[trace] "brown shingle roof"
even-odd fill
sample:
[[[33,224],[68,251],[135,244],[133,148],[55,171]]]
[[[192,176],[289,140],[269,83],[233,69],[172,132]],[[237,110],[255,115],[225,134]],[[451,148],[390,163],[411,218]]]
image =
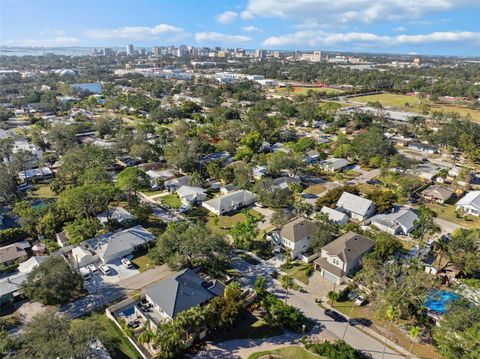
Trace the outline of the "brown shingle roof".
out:
[[[307,219],[303,218],[299,218],[286,224],[281,228],[280,234],[282,237],[287,239],[292,242],[296,242],[301,240],[310,235],[314,232],[316,226],[313,222]]]
[[[374,246],[374,242],[371,240],[365,237],[353,232],[349,232],[337,238],[337,239],[321,248],[330,255],[337,256],[343,261],[347,262],[355,259],[367,252]]]
[[[16,243],[9,245],[0,248],[0,263],[5,263],[26,256],[27,254],[24,248],[20,245]]]

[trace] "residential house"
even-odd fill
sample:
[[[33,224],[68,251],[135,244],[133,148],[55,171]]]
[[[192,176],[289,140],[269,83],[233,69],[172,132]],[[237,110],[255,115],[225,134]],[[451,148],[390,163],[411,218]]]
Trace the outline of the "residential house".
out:
[[[118,260],[131,254],[137,249],[155,240],[155,236],[146,230],[140,225],[117,232],[110,232],[100,236],[98,236],[82,242],[82,246],[86,249],[93,251],[104,263],[108,263]]]
[[[284,177],[280,177],[273,180],[273,182],[278,188],[283,189],[289,188],[289,186],[293,183],[300,184],[300,178],[298,177],[292,178],[294,177],[282,176]]]
[[[161,183],[172,179],[177,175],[175,171],[173,170],[168,169],[166,170],[159,171],[155,170],[150,170],[146,171],[146,173],[150,180],[151,187],[154,191],[155,190],[159,188]]]
[[[164,184],[165,189],[172,193],[177,191],[180,187],[185,186],[190,186],[191,176],[183,176],[181,177],[180,177],[165,181]]]
[[[359,221],[363,221],[369,218],[375,213],[376,209],[374,202],[368,199],[352,194],[348,192],[343,192],[336,205],[337,206],[336,210],[346,213],[351,218]]]
[[[206,190],[200,187],[186,186],[181,186],[176,192],[176,193],[181,200],[183,204],[189,205],[195,203],[204,201],[207,197]]]
[[[144,312],[135,305],[135,310],[137,314],[151,321],[154,329],[163,321],[173,319],[180,313],[198,305],[204,305],[217,296],[223,296],[224,288],[223,284],[216,280],[207,280],[201,277],[196,271],[187,268],[172,275],[142,290],[142,292],[147,302],[153,305],[152,311]]]
[[[20,241],[15,243],[8,245],[0,247],[0,265],[8,266],[16,262],[16,261],[20,261],[24,260],[28,258],[28,254],[26,249],[30,248],[30,244],[26,241]]]
[[[460,211],[463,211],[464,213],[469,215],[480,216],[480,191],[472,191],[470,192],[469,192],[462,198],[456,203],[456,209]]]
[[[30,273],[33,269],[37,267],[49,257],[47,256],[33,256],[24,262],[20,263],[18,267],[18,271],[22,273]]]
[[[375,246],[372,240],[353,232],[349,232],[321,248],[321,256],[314,261],[315,268],[320,271],[321,275],[330,281],[338,285],[346,281],[348,277],[355,273],[359,266],[361,258]]]
[[[434,145],[427,144],[419,142],[413,142],[408,144],[408,148],[418,151],[427,153],[432,154],[438,153],[439,151],[438,147]]]
[[[267,166],[255,166],[252,171],[254,179],[258,180],[260,179],[266,174],[267,170]]]
[[[416,213],[410,209],[402,209],[393,213],[385,214],[379,214],[371,218],[371,224],[381,230],[385,232],[389,233],[393,235],[401,235],[408,236],[412,232],[415,227],[415,221],[419,219]]]
[[[324,206],[323,205],[320,212],[328,216],[329,219],[334,222],[341,226],[347,223],[349,219],[348,215],[343,212]]]
[[[18,175],[19,177],[22,182],[30,182],[35,181],[52,179],[53,178],[53,174],[50,168],[44,167],[40,168],[30,169],[23,171],[19,172]]]
[[[455,191],[449,188],[443,186],[433,185],[424,190],[420,193],[421,197],[430,202],[444,203],[451,199],[455,194]]]
[[[293,257],[297,257],[302,254],[306,253],[310,248],[312,234],[315,230],[316,226],[312,221],[301,217],[286,224],[278,231],[274,231],[272,234],[272,239],[276,244],[280,245],[291,252]]]
[[[317,162],[320,158],[320,155],[318,151],[314,150],[310,150],[306,152],[305,157],[305,161],[310,164]]]
[[[256,199],[255,195],[249,191],[245,190],[238,190],[226,194],[221,196],[216,197],[208,201],[203,202],[201,205],[213,213],[217,215],[222,215],[229,212],[248,206],[254,203]]]
[[[408,171],[426,181],[432,181],[437,177],[440,172],[442,168],[438,166],[434,165],[430,163],[423,163],[416,166],[416,167],[411,170]]]
[[[334,157],[323,160],[321,164],[321,168],[328,171],[333,172],[343,171],[349,164],[349,163],[346,159],[340,158],[332,158]]]
[[[229,152],[225,151],[220,151],[222,152],[219,152],[211,154],[205,156],[201,159],[199,161],[200,164],[203,165],[207,164],[208,162],[215,161],[229,161],[231,158],[231,156]]]
[[[110,220],[116,220],[119,224],[130,223],[135,223],[136,221],[135,217],[132,214],[122,207],[114,207],[106,210],[98,214],[96,217],[102,224],[106,224]]]

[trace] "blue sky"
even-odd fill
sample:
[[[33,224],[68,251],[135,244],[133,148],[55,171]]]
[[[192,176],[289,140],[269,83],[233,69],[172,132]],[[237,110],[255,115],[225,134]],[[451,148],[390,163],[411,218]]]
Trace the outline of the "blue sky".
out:
[[[124,46],[129,43],[139,46],[179,45],[236,47],[293,50],[321,49],[331,51],[383,52],[480,56],[480,0],[139,0],[0,0],[0,44],[10,46]]]

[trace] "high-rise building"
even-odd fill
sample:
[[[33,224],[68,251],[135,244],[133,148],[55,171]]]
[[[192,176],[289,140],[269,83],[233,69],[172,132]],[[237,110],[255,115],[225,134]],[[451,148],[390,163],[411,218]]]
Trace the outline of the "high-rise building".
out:
[[[160,48],[158,47],[152,47],[152,55],[156,57],[160,56]]]
[[[134,48],[133,44],[130,44],[126,46],[127,57],[128,56],[133,56],[134,54]]]
[[[103,56],[112,56],[113,53],[111,48],[103,48]]]
[[[316,52],[315,50],[312,57],[312,61],[315,62],[322,62],[323,58],[322,57],[322,52],[318,50]]]
[[[266,51],[261,49],[256,49],[255,53],[255,57],[257,58],[264,59],[266,56]]]
[[[280,59],[281,56],[279,51],[274,51],[273,53],[273,57],[276,59]]]

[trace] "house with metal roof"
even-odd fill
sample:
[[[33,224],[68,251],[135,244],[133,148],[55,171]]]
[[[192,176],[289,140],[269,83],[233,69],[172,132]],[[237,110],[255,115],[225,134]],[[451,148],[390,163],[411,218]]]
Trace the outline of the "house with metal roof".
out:
[[[367,219],[373,215],[376,211],[376,207],[374,202],[368,199],[352,194],[348,192],[343,192],[336,204],[336,210],[342,212],[346,213],[351,218],[359,221],[363,221]]]
[[[192,204],[198,202],[204,201],[207,197],[207,191],[204,189],[200,187],[192,186],[181,186],[176,192],[176,193],[184,205],[185,204]]]
[[[328,171],[335,172],[341,171],[345,169],[349,164],[349,163],[346,159],[340,158],[336,158],[332,157],[325,160],[321,162],[321,168]]]
[[[193,270],[187,268],[172,275],[142,290],[142,292],[148,304],[143,306],[138,305],[135,310],[148,319],[156,326],[161,322],[165,320],[170,320],[174,318],[180,313],[198,305],[203,305],[207,303],[216,296],[223,296],[224,289],[224,285],[218,281],[213,279],[203,277]],[[141,310],[150,305],[149,304],[153,305],[152,311]]]
[[[389,233],[393,235],[403,235],[408,236],[412,232],[415,227],[415,221],[419,219],[416,213],[410,209],[402,209],[392,213],[384,214],[380,214],[376,215],[370,219],[372,225],[381,230],[385,232]]]
[[[117,232],[110,232],[103,235],[92,238],[83,242],[82,245],[84,248],[94,252],[104,263],[109,263],[127,256],[133,253],[135,250],[144,245],[155,240],[155,236],[146,230],[140,225]]]
[[[322,213],[328,217],[328,219],[336,223],[341,226],[347,223],[349,218],[348,215],[343,212],[324,206],[323,206],[320,211]]]
[[[283,247],[287,250],[291,251],[293,257],[297,257],[301,254],[306,253],[310,248],[312,235],[316,228],[316,225],[311,221],[302,217],[294,220],[284,225],[280,230],[272,232],[272,240],[277,244]]]
[[[338,284],[345,282],[347,277],[355,273],[359,266],[361,258],[374,247],[374,242],[367,238],[351,231],[334,240],[330,243],[322,247],[320,257],[314,260],[315,268],[320,271],[321,275],[333,283]]]
[[[208,201],[203,202],[202,206],[209,210],[211,212],[217,215],[222,215],[229,212],[240,209],[244,207],[248,206],[254,203],[256,199],[255,195],[251,192],[246,190],[239,190],[231,192],[224,195],[216,197]]]
[[[456,209],[462,211],[467,214],[476,216],[480,216],[480,191],[473,191],[469,192],[462,198],[456,203]]]

